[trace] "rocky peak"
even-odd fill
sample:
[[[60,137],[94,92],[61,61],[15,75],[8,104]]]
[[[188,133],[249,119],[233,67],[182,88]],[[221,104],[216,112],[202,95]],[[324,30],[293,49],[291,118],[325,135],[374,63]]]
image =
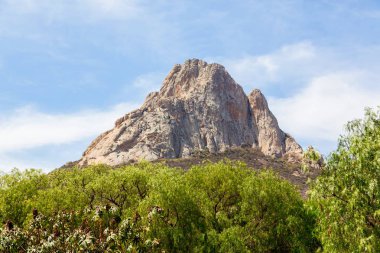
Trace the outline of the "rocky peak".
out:
[[[273,114],[270,110],[266,99],[259,89],[254,89],[249,95],[248,97],[252,111],[253,119],[257,129],[257,134],[258,144],[263,153],[272,155],[277,157],[281,157],[287,153],[297,153],[301,154],[302,150],[298,144],[294,140],[291,136],[283,132],[279,127],[277,120]]]
[[[265,97],[259,90],[255,90],[247,97],[240,85],[238,85],[220,64],[209,64],[199,59],[191,59],[180,65],[175,65],[163,82],[162,87],[159,92],[150,93],[141,108],[127,114],[116,121],[115,128],[103,134],[96,139],[85,152],[80,162],[81,165],[100,163],[115,165],[128,162],[132,160],[186,157],[199,150],[207,150],[211,152],[221,152],[233,147],[244,146],[258,148],[265,154],[279,157],[289,153],[302,153],[301,147],[288,135],[281,130],[276,119],[269,109]]]
[[[215,63],[209,64],[201,60],[195,59],[187,60],[184,64],[180,65],[179,64],[175,65],[163,82],[160,92],[160,97],[174,97],[178,99],[185,99],[190,96],[205,92],[215,93],[226,90],[232,90],[240,87],[235,83],[231,77],[225,70],[223,66]]]

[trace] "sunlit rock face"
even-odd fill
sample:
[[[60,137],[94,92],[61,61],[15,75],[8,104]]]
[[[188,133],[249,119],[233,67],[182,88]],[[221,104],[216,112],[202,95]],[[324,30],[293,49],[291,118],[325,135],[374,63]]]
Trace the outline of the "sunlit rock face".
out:
[[[210,152],[221,152],[227,149],[240,146],[256,148],[260,149],[264,154],[279,157],[286,155],[297,155],[302,154],[302,149],[291,136],[283,132],[279,127],[276,119],[269,109],[266,99],[259,90],[255,90],[247,97],[240,85],[235,82],[222,65],[214,63],[210,64],[197,59],[191,59],[180,65],[175,65],[163,82],[160,91],[149,94],[141,108],[127,114],[116,121],[114,128],[98,136],[84,153],[79,164],[83,166],[92,164],[103,163],[111,165],[116,165],[144,159],[149,161],[161,158],[173,158],[186,157],[199,150],[206,150]]]

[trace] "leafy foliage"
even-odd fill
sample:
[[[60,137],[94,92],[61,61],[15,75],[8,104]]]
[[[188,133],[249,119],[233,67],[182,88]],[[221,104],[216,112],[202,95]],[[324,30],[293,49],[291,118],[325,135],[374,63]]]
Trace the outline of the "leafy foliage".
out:
[[[380,252],[380,111],[376,112],[368,108],[364,119],[350,122],[347,126],[347,134],[341,137],[337,151],[331,154],[322,175],[316,181],[311,192],[311,209],[317,213],[318,221],[319,235],[324,248],[328,252]]]
[[[310,146],[309,146],[305,152],[304,150],[303,157],[301,167],[302,171],[308,173],[306,172],[310,172],[311,169],[316,170],[321,169],[324,165],[324,161],[323,157],[314,147]]]
[[[16,170],[0,178],[0,217],[5,225],[0,232],[0,252],[182,252],[310,252],[317,248],[318,244],[312,236],[315,217],[307,211],[299,193],[295,187],[269,171],[259,173],[247,168],[244,163],[226,161],[217,163],[206,163],[192,168],[186,172],[179,169],[169,168],[161,164],[140,163],[115,169],[102,165],[61,170],[46,174],[33,170],[22,172]]]

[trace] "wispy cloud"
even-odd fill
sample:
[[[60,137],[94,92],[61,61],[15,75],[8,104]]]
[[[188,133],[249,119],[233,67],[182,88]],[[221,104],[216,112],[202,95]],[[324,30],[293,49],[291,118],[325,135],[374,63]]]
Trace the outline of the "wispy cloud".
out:
[[[160,88],[165,77],[166,73],[160,72],[153,72],[145,74],[139,76],[132,82],[132,86],[136,88],[144,90],[145,92],[154,91],[158,91]],[[125,88],[129,89],[129,85]]]
[[[11,38],[23,38],[29,41],[49,45],[53,48],[62,47],[68,47],[76,37],[71,37],[67,30],[62,30],[63,27],[70,27],[73,33],[83,28],[87,28],[86,34],[90,32],[92,27],[99,25],[98,29],[101,30],[108,26],[113,37],[120,33],[115,31],[119,27],[127,27],[132,31],[130,23],[150,18],[148,14],[149,9],[144,6],[143,2],[132,0],[77,0],[71,1],[59,0],[55,1],[45,0],[5,0],[0,2],[0,37]],[[87,38],[79,35],[82,41]],[[92,41],[92,43],[99,43],[99,41]]]
[[[64,1],[60,0],[56,1],[44,0],[5,0],[0,3],[1,10],[5,14],[28,15],[42,15],[42,17],[52,22],[69,17],[80,18],[84,20],[91,20],[91,18],[106,19],[124,19],[138,16],[141,9],[140,6],[140,2],[133,0],[84,0]],[[80,15],[86,13],[86,16]]]
[[[380,78],[373,76],[373,74],[363,71],[356,72],[343,72],[333,73],[313,78],[307,85],[298,92],[286,98],[280,98],[270,97],[269,102],[271,108],[277,117],[280,123],[282,128],[291,133],[306,145],[313,144],[327,153],[336,147],[338,136],[344,132],[344,125],[349,121],[358,118],[362,118],[364,114],[364,108],[369,107],[376,108],[380,103]]]
[[[86,44],[85,51],[92,46],[100,51],[105,50],[109,53],[114,52],[131,55],[136,54],[136,48],[143,48],[142,52],[158,54],[166,58],[173,58],[185,50],[178,48],[182,45],[181,28],[167,18],[182,8],[176,8],[181,3],[164,1],[110,0],[75,0],[71,1],[61,0],[52,1],[48,0],[5,0],[0,2],[0,38],[15,39],[22,39],[30,42],[28,46],[23,50],[27,51],[35,46],[44,53],[56,53],[62,50],[71,54],[70,49]],[[43,50],[37,45],[44,45]],[[166,10],[167,5],[170,11]]]
[[[127,104],[119,104],[105,111],[95,110],[84,110],[76,113],[68,114],[52,114],[41,112],[31,107],[26,107],[20,108],[8,117],[3,117],[0,122],[0,154],[4,154],[9,152],[35,148],[50,145],[66,144],[82,140],[90,137],[94,137],[104,131],[113,127],[113,123],[117,118],[136,107],[135,105]]]
[[[297,81],[310,75],[317,71],[315,64],[317,58],[315,46],[311,42],[306,41],[285,46],[269,54],[255,56],[249,55],[241,58],[231,59],[220,59],[231,73],[232,76],[236,78],[238,82],[245,86],[250,88],[257,87],[265,87],[269,85],[279,85],[286,80],[293,79],[297,76]],[[298,81],[293,83],[287,83],[286,86],[294,86],[299,85]],[[317,66],[318,69],[321,66]]]
[[[92,14],[94,18],[117,19],[126,19],[136,17],[144,11],[138,1],[134,0],[86,0],[84,1],[78,1],[77,4],[82,8],[89,9]]]

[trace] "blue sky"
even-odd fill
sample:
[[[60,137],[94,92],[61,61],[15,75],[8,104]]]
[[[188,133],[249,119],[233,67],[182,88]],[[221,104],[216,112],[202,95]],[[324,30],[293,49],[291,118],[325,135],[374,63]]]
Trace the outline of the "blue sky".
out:
[[[182,63],[188,58],[198,58],[223,64],[237,82],[241,84],[247,93],[254,88],[260,88],[268,98],[269,104],[283,129],[291,134],[305,147],[311,144],[327,154],[335,148],[337,139],[343,131],[343,125],[349,120],[361,117],[365,106],[375,107],[380,104],[380,8],[380,1],[358,0],[337,1],[265,0],[217,1],[109,0],[0,0],[0,169],[7,171],[14,167],[24,168],[33,167],[49,170],[72,160],[77,160],[93,138],[103,131],[112,127],[114,120],[140,105],[148,93],[159,88],[163,79],[175,63]]]

